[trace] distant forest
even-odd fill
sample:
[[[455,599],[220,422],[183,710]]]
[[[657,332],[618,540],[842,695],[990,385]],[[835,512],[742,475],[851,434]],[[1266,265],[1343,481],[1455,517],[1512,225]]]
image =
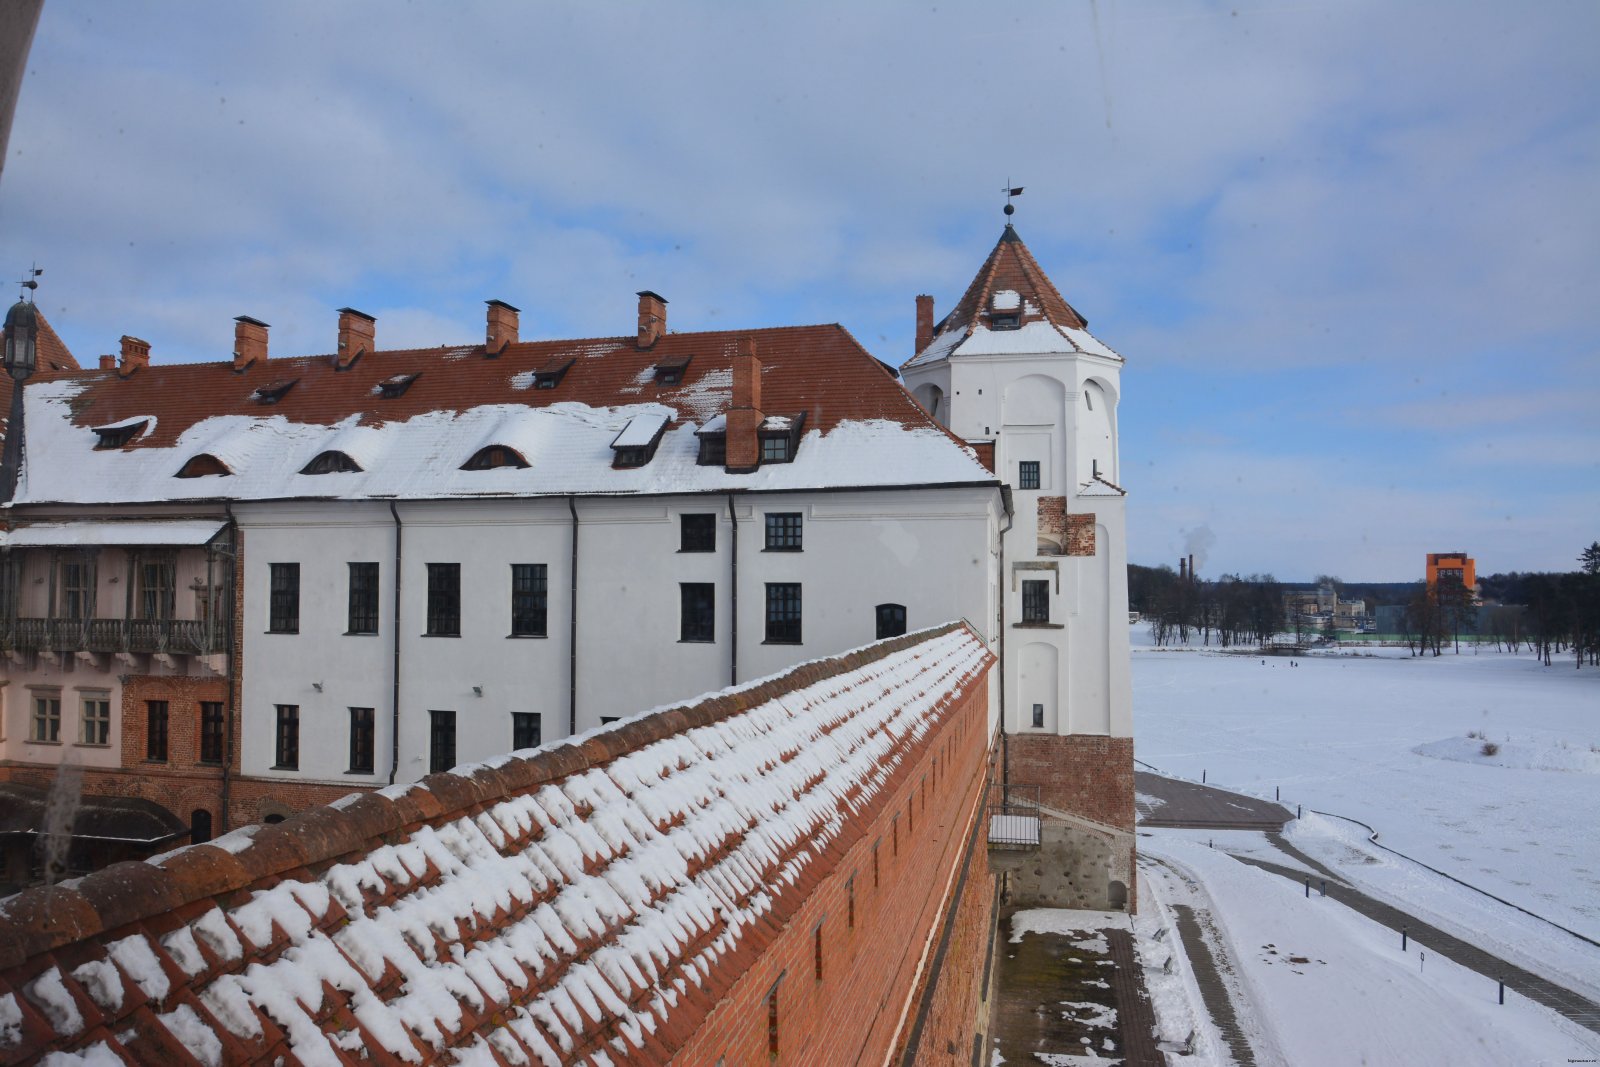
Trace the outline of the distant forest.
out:
[[[1168,568],[1128,565],[1129,607],[1144,616],[1158,645],[1188,642],[1192,636],[1207,645],[1267,644],[1290,627],[1284,611],[1284,593],[1334,585],[1341,601],[1363,600],[1369,613],[1382,606],[1399,606],[1399,635],[1417,655],[1441,655],[1448,646],[1458,651],[1462,637],[1493,641],[1498,649],[1534,651],[1549,666],[1557,656],[1572,655],[1575,667],[1600,665],[1600,541],[1579,552],[1579,568],[1571,572],[1495,574],[1479,578],[1477,598],[1458,581],[1442,581],[1432,589],[1424,583],[1360,583],[1323,575],[1311,583],[1279,583],[1270,574],[1222,575],[1215,579],[1200,579]],[[1332,638],[1331,620],[1323,637]],[[1309,636],[1297,630],[1297,643]]]

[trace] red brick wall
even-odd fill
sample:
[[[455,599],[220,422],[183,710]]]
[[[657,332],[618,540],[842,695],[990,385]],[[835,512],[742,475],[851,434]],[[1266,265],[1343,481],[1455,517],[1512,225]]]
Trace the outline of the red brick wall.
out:
[[[1096,550],[1095,527],[1095,515],[1091,513],[1066,516],[1067,535],[1066,540],[1066,556],[1094,556]]]
[[[970,684],[961,705],[901,768],[897,787],[875,799],[839,840],[843,851],[831,873],[820,881],[766,953],[756,960],[692,1035],[687,1035],[674,1062],[687,1064],[811,1064],[878,1063],[909,1037],[918,1005],[919,969],[930,966],[942,927],[946,897],[968,856],[969,829],[981,802],[987,775],[987,680],[982,675]],[[970,1050],[977,1015],[970,991],[958,983],[937,991],[932,1018],[941,1042],[952,1041]],[[968,896],[956,921],[963,937],[953,940],[944,965],[949,972],[981,970],[987,938],[975,935],[968,909],[982,909],[987,878],[968,878]],[[776,987],[778,1000],[778,1055],[768,1058],[768,994]],[[823,978],[815,978],[815,932],[822,933]],[[877,849],[878,884],[874,885],[873,847]],[[851,882],[854,886],[854,926],[850,924]]]
[[[1011,782],[1037,784],[1041,787],[1041,802],[1048,807],[1130,832],[1134,829],[1133,739],[1101,736],[1015,734],[1008,737]]]

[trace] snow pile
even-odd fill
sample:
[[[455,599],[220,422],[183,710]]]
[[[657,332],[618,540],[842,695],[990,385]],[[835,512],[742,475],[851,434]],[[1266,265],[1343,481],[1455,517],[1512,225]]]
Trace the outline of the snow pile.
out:
[[[1564,741],[1508,740],[1500,741],[1466,737],[1452,737],[1411,748],[1416,754],[1433,758],[1490,766],[1535,770],[1600,774],[1600,747],[1571,745]]]
[[[704,1012],[719,996],[728,965],[751,939],[766,939],[790,911],[803,876],[823,874],[850,820],[890,784],[912,748],[937,728],[991,657],[979,639],[964,627],[932,632],[920,642],[873,662],[780,694],[742,713],[641,746],[611,762],[404,835],[306,881],[283,880],[227,908],[215,906],[159,942],[184,974],[198,971],[200,949],[249,964],[195,989],[200,1013],[185,1002],[158,1018],[204,1064],[221,1062],[220,1026],[245,1043],[268,1040],[263,1015],[283,1031],[295,1059],[308,1067],[339,1064],[349,1042],[410,1063],[452,1046],[470,1062],[489,1062],[491,1046],[509,1061],[561,1065],[579,1049],[595,1063],[633,1061],[674,1014]],[[150,998],[166,997],[169,983],[150,940],[139,933],[108,946],[112,959]],[[85,1025],[53,967],[27,990],[63,1035]],[[113,975],[84,973],[108,1001]],[[487,1041],[473,1034],[489,1016],[503,1023]],[[360,1030],[330,1024],[347,1010]]]

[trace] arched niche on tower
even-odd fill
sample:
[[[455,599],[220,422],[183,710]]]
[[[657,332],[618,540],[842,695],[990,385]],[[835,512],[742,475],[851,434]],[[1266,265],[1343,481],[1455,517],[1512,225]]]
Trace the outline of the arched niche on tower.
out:
[[[1014,486],[1034,488],[1044,492],[1063,493],[1063,432],[1066,398],[1065,385],[1057,379],[1040,374],[1029,374],[1009,382],[1003,391],[1001,413],[1003,440],[1000,477]],[[1022,477],[1021,463],[1037,463],[1037,485]]]
[[[1106,480],[1114,483],[1118,481],[1116,435],[1116,413],[1117,395],[1114,388],[1103,380],[1091,378],[1083,383],[1077,402],[1077,482],[1081,485],[1092,481],[1096,473]]]
[[[1016,713],[1011,728],[1013,732],[1022,733],[1030,732],[1057,733],[1061,721],[1059,673],[1060,653],[1054,645],[1043,642],[1031,642],[1021,646],[1018,652],[1018,676]]]
[[[924,382],[913,391],[913,395],[918,402],[939,424],[949,426],[949,413],[944,392],[939,386],[931,382]]]

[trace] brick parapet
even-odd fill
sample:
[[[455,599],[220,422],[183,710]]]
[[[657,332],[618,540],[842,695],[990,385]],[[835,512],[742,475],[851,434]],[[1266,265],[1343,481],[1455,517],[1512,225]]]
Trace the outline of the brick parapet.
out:
[[[1134,828],[1133,742],[1131,738],[1093,735],[1012,734],[1007,737],[1009,752],[1009,778],[1012,783],[1039,785],[1042,803],[1048,807],[1130,833]]]

